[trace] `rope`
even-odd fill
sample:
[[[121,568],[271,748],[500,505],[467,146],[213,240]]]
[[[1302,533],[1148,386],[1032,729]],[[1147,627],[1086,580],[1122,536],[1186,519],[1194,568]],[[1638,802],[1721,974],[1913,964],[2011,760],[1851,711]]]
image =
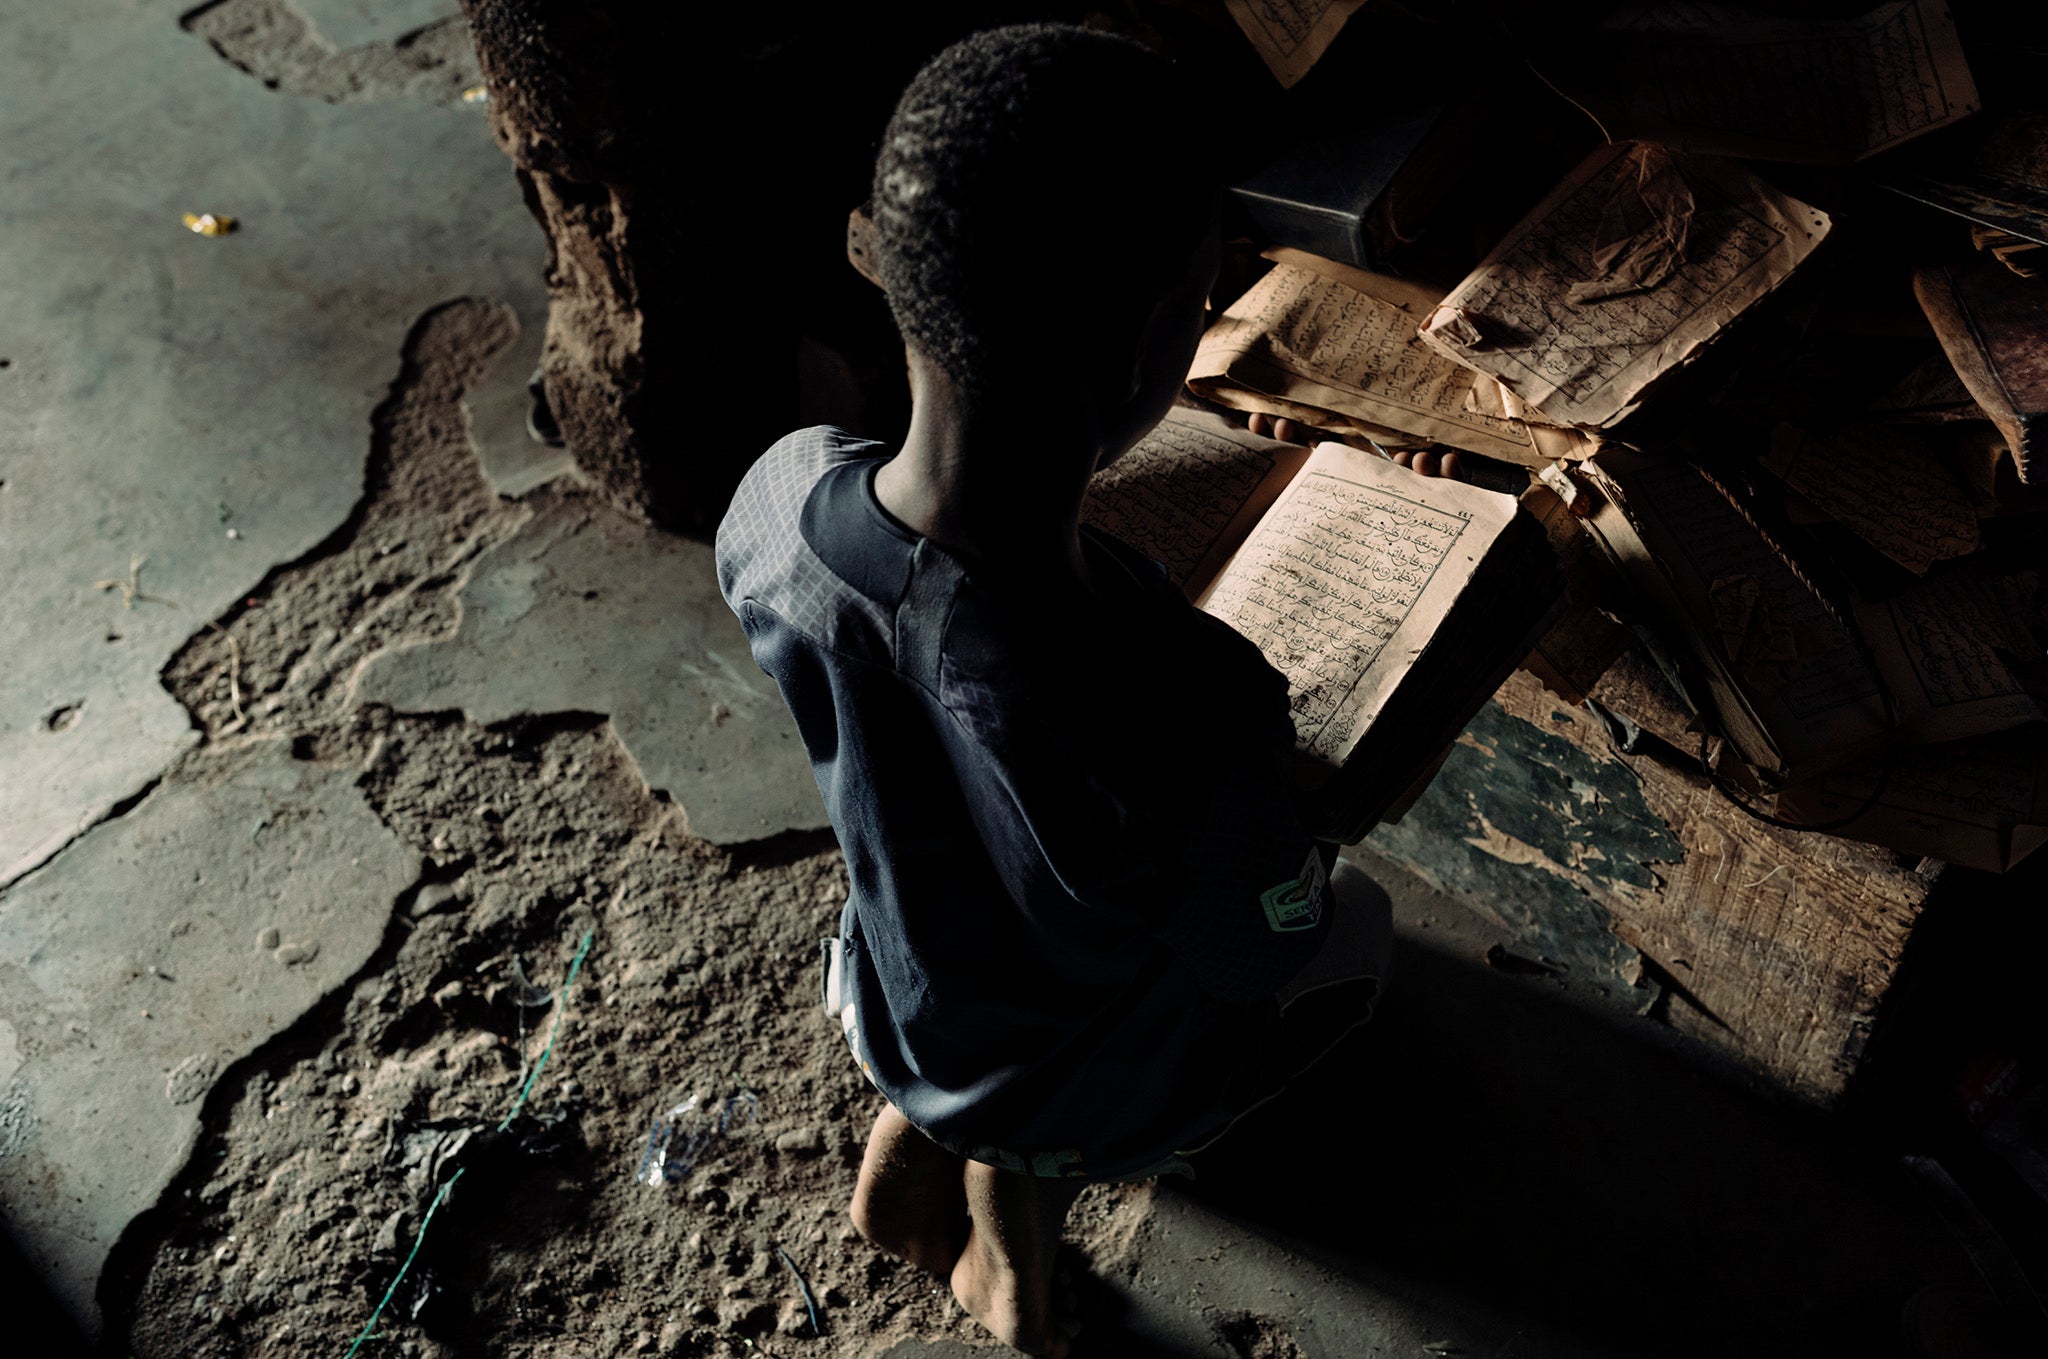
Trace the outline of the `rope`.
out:
[[[1745,800],[1714,769],[1709,759],[1710,733],[1703,731],[1698,759],[1703,774],[1711,786],[1738,809],[1757,821],[1777,828],[1794,831],[1827,832],[1845,827],[1859,819],[1874,808],[1887,790],[1895,764],[1895,757],[1888,751],[1873,790],[1863,802],[1847,815],[1828,821],[1805,824],[1784,819],[1762,811]]]

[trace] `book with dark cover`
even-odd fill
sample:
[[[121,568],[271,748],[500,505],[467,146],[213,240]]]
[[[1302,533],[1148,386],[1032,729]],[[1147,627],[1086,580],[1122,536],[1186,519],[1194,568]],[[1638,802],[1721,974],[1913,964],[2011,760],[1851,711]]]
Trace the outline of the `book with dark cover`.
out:
[[[1450,187],[1472,144],[1478,121],[1467,104],[1440,97],[1411,103],[1359,98],[1347,91],[1345,101],[1316,104],[1297,124],[1299,132],[1262,168],[1230,190],[1260,232],[1272,243],[1366,269],[1384,269],[1395,248],[1417,238]]]
[[[1966,388],[2005,437],[2020,483],[2035,482],[2034,441],[2048,412],[2048,280],[2024,279],[1995,262],[1981,260],[1969,265],[1920,270],[1914,277],[1915,292],[1944,349]]]

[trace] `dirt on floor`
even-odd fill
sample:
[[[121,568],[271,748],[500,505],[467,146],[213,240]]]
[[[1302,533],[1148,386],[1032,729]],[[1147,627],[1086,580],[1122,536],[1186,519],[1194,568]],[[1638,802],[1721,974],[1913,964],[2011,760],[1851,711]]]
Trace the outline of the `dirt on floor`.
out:
[[[207,735],[183,772],[225,776],[250,738],[290,735],[297,757],[358,770],[367,802],[426,865],[422,882],[397,902],[381,948],[357,977],[219,1083],[208,1099],[197,1151],[158,1207],[124,1237],[102,1291],[112,1328],[136,1359],[345,1353],[410,1259],[361,1353],[374,1356],[766,1355],[878,1353],[908,1336],[976,1338],[940,1281],[887,1259],[857,1237],[844,1211],[877,1102],[818,1006],[818,940],[834,931],[845,894],[844,866],[828,835],[798,835],[726,851],[689,835],[686,810],[649,789],[601,714],[549,714],[483,727],[455,712],[406,715],[352,701],[351,676],[373,654],[450,634],[466,567],[529,517],[483,481],[460,396],[514,335],[504,308],[469,298],[433,311],[415,328],[389,396],[374,415],[367,491],[351,521],[305,559],[275,570],[240,606],[197,635],[163,675]],[[1071,1233],[1099,1272],[1129,1274],[1147,1219],[1149,1189],[1091,1190]],[[692,1097],[698,1102],[657,1149],[656,1121]]]

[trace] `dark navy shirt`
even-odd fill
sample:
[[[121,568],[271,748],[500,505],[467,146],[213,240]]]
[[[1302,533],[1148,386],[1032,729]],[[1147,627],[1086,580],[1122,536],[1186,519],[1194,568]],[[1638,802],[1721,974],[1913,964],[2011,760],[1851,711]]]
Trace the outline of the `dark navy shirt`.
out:
[[[906,1116],[944,1144],[1065,1155],[1082,1174],[1123,1175],[1202,1138],[1230,1117],[1222,1091],[1268,1040],[1276,991],[1314,955],[1327,928],[1318,897],[1301,907],[1313,848],[1284,778],[1292,739],[1285,681],[1245,638],[1191,606],[1154,562],[1112,538],[1084,528],[1083,548],[1106,590],[1059,597],[1050,585],[963,560],[889,516],[871,490],[886,449],[823,426],[781,439],[746,476],[716,537],[720,587],[794,715],[849,868],[851,891],[842,920],[843,988],[856,1005],[855,1047],[875,1083]]]

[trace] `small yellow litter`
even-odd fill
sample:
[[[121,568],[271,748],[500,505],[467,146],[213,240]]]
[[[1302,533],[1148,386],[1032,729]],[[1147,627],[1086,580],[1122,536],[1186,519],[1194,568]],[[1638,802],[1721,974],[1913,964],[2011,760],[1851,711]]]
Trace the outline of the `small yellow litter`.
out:
[[[198,214],[185,212],[182,219],[187,228],[197,234],[210,237],[224,236],[236,230],[238,223],[236,218],[228,215],[209,213]]]

